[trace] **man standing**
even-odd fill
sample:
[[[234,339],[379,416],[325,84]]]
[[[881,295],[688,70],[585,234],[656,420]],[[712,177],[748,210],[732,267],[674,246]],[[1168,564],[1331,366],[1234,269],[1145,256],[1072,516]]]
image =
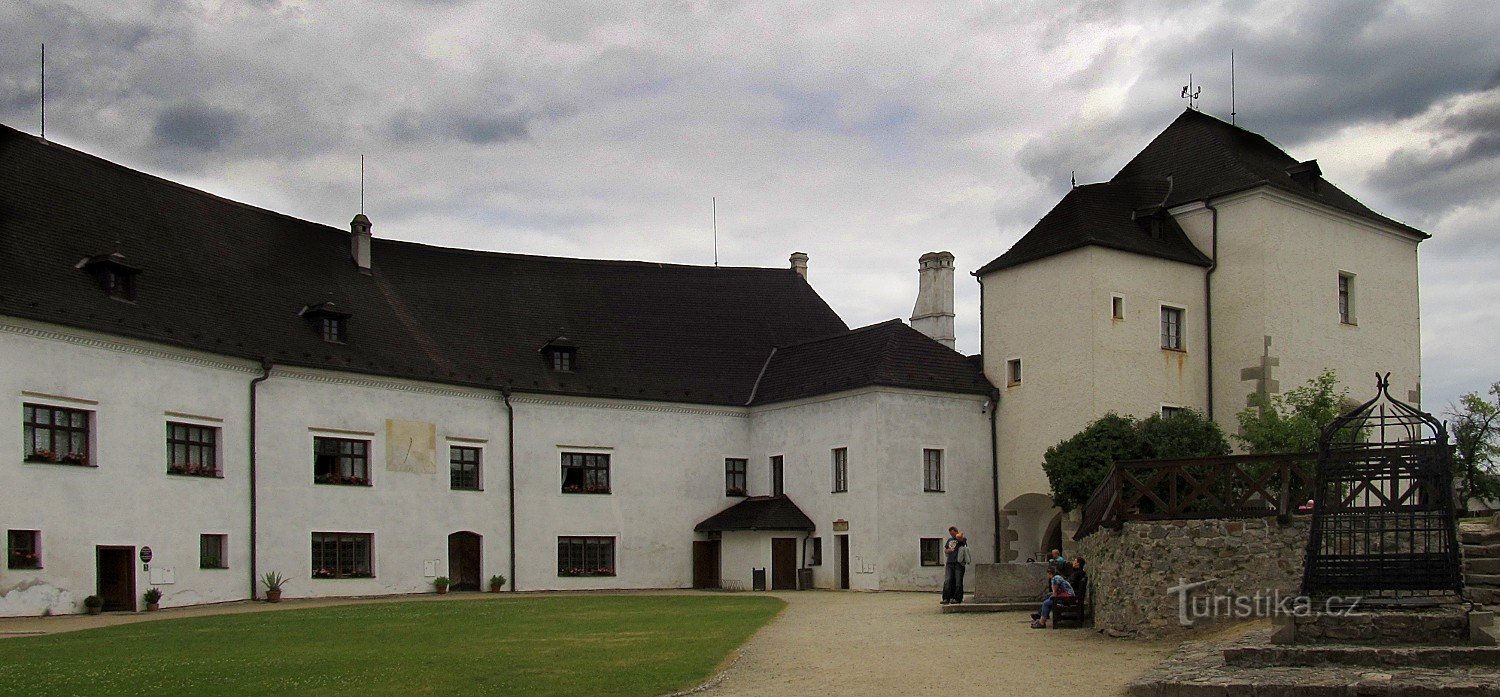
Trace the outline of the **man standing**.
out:
[[[963,583],[967,564],[971,563],[971,556],[962,532],[953,526],[948,529],[949,537],[944,544],[945,564],[945,574],[941,604],[961,604],[963,600]]]

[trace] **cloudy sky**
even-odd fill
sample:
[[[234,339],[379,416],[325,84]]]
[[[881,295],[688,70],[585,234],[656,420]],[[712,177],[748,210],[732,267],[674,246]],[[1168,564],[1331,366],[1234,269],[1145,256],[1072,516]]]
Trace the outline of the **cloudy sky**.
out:
[[[944,248],[958,255],[959,349],[978,351],[978,288],[967,273],[1004,251],[1066,192],[1073,172],[1080,183],[1106,180],[1186,106],[1179,92],[1190,76],[1202,89],[1201,110],[1228,119],[1231,50],[1235,51],[1237,123],[1269,137],[1299,159],[1318,158],[1326,177],[1377,210],[1434,234],[1421,248],[1425,402],[1437,408],[1500,377],[1500,21],[1491,2],[1253,2],[1097,2],[631,2],[403,0],[370,3],[245,0],[240,2],[13,0],[0,4],[0,122],[34,133],[38,126],[38,43],[47,44],[47,136],[55,141],[235,199],[342,228],[359,208],[359,155],[367,157],[366,207],[378,236],[510,252],[709,264],[713,261],[711,196],[718,200],[719,260],[726,265],[782,266],[794,249],[810,253],[810,280],[852,327],[911,314],[919,254]]]

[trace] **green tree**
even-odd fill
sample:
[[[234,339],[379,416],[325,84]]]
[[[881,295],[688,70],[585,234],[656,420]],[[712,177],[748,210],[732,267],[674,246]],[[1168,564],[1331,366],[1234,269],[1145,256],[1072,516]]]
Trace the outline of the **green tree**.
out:
[[[1472,392],[1461,396],[1458,404],[1449,410],[1451,435],[1454,443],[1453,459],[1458,478],[1458,506],[1467,513],[1469,501],[1500,498],[1500,476],[1494,471],[1500,456],[1500,381],[1490,385],[1488,395],[1495,400],[1491,403],[1478,393]]]
[[[1347,398],[1347,390],[1338,390],[1336,374],[1331,370],[1326,370],[1302,386],[1270,397],[1260,393],[1251,394],[1251,405],[1236,414],[1241,431],[1233,437],[1252,454],[1311,452],[1317,450],[1317,442],[1322,430],[1351,406]]]
[[[1054,504],[1066,511],[1084,505],[1118,460],[1127,460],[1229,454],[1230,447],[1221,429],[1197,410],[1184,410],[1169,417],[1157,415],[1141,420],[1111,412],[1091,423],[1078,433],[1048,449],[1044,456],[1043,468],[1049,480]]]

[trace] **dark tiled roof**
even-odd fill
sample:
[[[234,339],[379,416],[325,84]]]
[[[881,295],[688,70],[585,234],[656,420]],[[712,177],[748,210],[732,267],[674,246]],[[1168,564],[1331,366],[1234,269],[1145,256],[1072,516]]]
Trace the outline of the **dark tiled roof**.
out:
[[[1175,186],[1167,206],[1207,199],[1264,185],[1426,238],[1427,233],[1376,213],[1326,180],[1320,180],[1316,189],[1295,180],[1286,170],[1299,162],[1262,136],[1189,108],[1118,172],[1112,181],[1151,176],[1173,175]]]
[[[1109,182],[1077,187],[1007,252],[975,272],[983,274],[1089,245],[1095,245],[1206,266],[1208,259],[1188,241],[1174,223],[1164,230],[1160,240],[1143,240],[1130,214],[1146,206],[1173,206],[1266,186],[1426,238],[1426,233],[1374,212],[1326,180],[1318,179],[1316,188],[1296,181],[1287,170],[1299,162],[1262,136],[1195,110],[1188,109],[1118,172]]]
[[[815,523],[786,496],[759,496],[747,498],[699,523],[695,528],[696,532],[761,530],[800,530],[811,531],[815,529]]]
[[[0,126],[0,313],[280,364],[488,387],[510,384],[518,391],[744,405],[772,347],[848,330],[846,325],[799,275],[789,269],[723,268],[555,258],[458,250],[382,239],[373,240],[373,275],[360,274],[349,256],[349,232],[225,200]],[[75,264],[85,257],[116,252],[139,270],[134,303],[111,299]],[[324,343],[297,312],[325,301],[350,314],[347,344]],[[576,373],[553,373],[538,349],[562,335],[578,345]]]
[[[1205,266],[1210,260],[1194,246],[1171,216],[1162,216],[1157,234],[1153,234],[1149,218],[1139,217],[1159,207],[1173,188],[1165,178],[1150,178],[1085,185],[1071,189],[1058,204],[1006,252],[976,272],[983,274],[1091,245]]]
[[[887,386],[961,393],[989,394],[993,387],[983,374],[982,367],[970,359],[910,327],[897,318],[888,321],[833,335],[778,348],[770,357],[755,392],[754,404],[762,404],[818,395],[867,386]]]

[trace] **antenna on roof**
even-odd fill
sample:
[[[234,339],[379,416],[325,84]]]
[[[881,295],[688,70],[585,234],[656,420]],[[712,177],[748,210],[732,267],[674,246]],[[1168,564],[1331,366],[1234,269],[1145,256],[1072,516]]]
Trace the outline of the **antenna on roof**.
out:
[[[1235,102],[1235,59],[1234,52],[1232,49],[1231,54],[1231,125],[1235,124],[1236,111]]]
[[[40,54],[40,95],[39,99],[40,115],[40,137],[45,139],[45,43],[42,43]]]
[[[1197,111],[1197,101],[1201,93],[1201,86],[1195,86],[1193,82],[1193,77],[1190,72],[1190,79],[1189,84],[1183,87],[1181,93],[1181,98],[1186,98],[1190,100],[1190,108]]]
[[[1076,171],[1070,171],[1070,180],[1071,188],[1076,188]]]
[[[365,156],[361,153],[360,160],[360,213],[364,214],[365,173]]]
[[[713,239],[714,261],[714,265],[717,269],[719,265],[717,245],[717,220],[716,197],[711,197],[711,199],[713,210]]]

